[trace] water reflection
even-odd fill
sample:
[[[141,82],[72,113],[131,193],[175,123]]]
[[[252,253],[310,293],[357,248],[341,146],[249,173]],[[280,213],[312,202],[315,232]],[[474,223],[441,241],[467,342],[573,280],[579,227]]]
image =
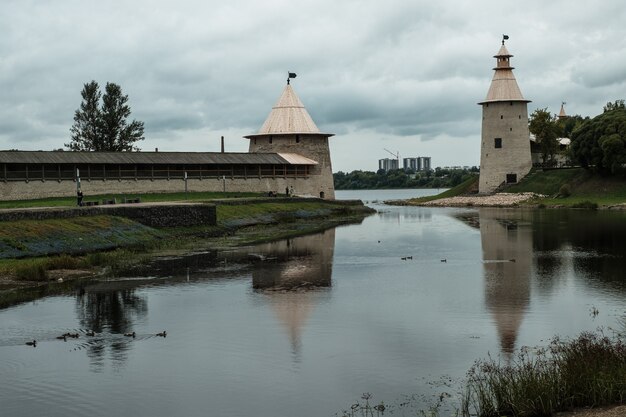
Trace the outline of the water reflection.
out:
[[[249,256],[256,261],[252,273],[252,281],[254,290],[263,296],[288,333],[294,360],[299,361],[301,350],[301,335],[304,326],[315,307],[326,299],[329,295],[327,290],[331,287],[332,265],[335,242],[335,230],[331,229],[319,234],[299,237],[256,246]]]
[[[222,252],[210,251],[182,256],[156,259],[147,267],[142,269],[143,278],[125,279],[95,283],[81,290],[76,296],[76,312],[82,329],[91,329],[103,336],[90,339],[88,343],[81,344],[80,349],[86,351],[95,369],[101,369],[107,356],[115,365],[125,361],[131,344],[122,335],[133,332],[136,322],[145,318],[148,313],[148,300],[146,296],[138,295],[143,287],[172,286],[228,279],[249,279],[257,297],[269,305],[287,332],[295,360],[299,360],[301,349],[301,333],[314,308],[328,297],[328,290],[331,286],[332,266],[335,242],[335,230],[331,229],[321,233]]]
[[[432,211],[428,209],[418,208],[411,207],[411,210],[397,210],[389,211],[381,210],[376,214],[381,221],[388,222],[401,223],[401,219],[403,221],[410,220],[414,222],[428,222],[432,220]]]
[[[88,290],[80,290],[76,299],[76,306],[77,316],[82,328],[94,331],[99,334],[103,333],[117,335],[132,332],[133,324],[137,319],[145,317],[148,312],[147,299],[136,294],[133,288],[120,289],[120,283],[102,283],[90,286]],[[128,342],[120,338],[113,338],[107,341],[100,338],[94,338],[88,343],[80,344],[81,349],[85,349],[94,366],[98,369],[102,366],[107,353],[110,353],[110,358],[113,363],[118,365],[127,359]]]
[[[575,276],[583,278],[583,285],[596,287],[605,286],[612,290],[626,291],[626,280],[622,271],[626,246],[623,237],[626,233],[626,216],[620,212],[599,212],[564,210],[521,210],[484,208],[477,211],[457,213],[456,217],[472,227],[480,229],[483,258],[485,305],[494,318],[499,336],[501,350],[508,358],[515,349],[519,329],[529,305],[533,285],[541,293],[552,293],[568,275],[569,269],[575,269]]]

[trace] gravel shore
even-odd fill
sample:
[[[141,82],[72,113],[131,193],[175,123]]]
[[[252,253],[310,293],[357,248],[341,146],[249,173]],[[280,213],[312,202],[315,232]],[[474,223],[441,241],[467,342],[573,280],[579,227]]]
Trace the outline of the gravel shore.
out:
[[[479,206],[490,207],[509,207],[514,206],[529,199],[545,197],[543,195],[530,192],[525,193],[499,193],[491,195],[475,196],[459,196],[434,200],[426,202],[415,203],[410,201],[394,201],[385,203],[395,205],[408,205],[431,206],[452,207]]]

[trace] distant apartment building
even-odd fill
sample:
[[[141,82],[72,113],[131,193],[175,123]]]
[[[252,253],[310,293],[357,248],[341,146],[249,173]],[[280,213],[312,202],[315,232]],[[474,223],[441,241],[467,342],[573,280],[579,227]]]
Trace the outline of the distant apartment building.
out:
[[[384,159],[379,159],[379,170],[383,170],[387,172],[391,170],[395,170],[399,169],[399,161],[396,159],[392,159],[386,158]]]
[[[421,171],[426,171],[431,170],[431,157],[416,157],[412,158],[403,158],[403,168],[406,170],[412,170],[416,172]]]

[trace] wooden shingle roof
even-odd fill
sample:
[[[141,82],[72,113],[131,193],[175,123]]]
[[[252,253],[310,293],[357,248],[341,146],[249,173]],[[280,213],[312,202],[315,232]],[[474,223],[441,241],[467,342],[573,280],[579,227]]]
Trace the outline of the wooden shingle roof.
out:
[[[489,89],[486,98],[478,104],[485,104],[491,102],[508,101],[529,102],[531,101],[524,98],[518,85],[513,72],[514,67],[510,66],[509,60],[512,56],[503,43],[499,51],[494,57],[497,58],[497,66],[494,68],[495,72]]]
[[[288,165],[317,165],[317,162],[301,155],[285,153],[230,153],[208,152],[85,152],[63,151],[0,151],[0,163],[15,164],[152,164],[225,164],[261,165],[265,164]]]
[[[289,134],[311,134],[327,136],[334,136],[331,134],[321,133],[297,95],[289,83],[284,89],[277,103],[273,106],[271,111],[258,133],[246,136],[246,138],[252,138],[258,136]]]

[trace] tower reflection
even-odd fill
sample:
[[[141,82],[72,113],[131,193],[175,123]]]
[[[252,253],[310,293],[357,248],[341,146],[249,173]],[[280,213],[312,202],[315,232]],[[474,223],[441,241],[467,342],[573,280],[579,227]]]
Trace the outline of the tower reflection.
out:
[[[323,302],[328,295],[328,290],[332,284],[332,266],[335,242],[335,232],[334,228],[318,234],[301,237],[255,246],[255,253],[249,255],[258,260],[252,273],[253,287],[258,293],[263,295],[279,320],[288,332],[293,354],[298,361],[301,348],[301,334],[306,323],[316,306]]]
[[[498,209],[480,209],[476,212],[466,213],[458,217],[472,227],[480,228],[484,277],[484,285],[485,303],[495,322],[499,338],[501,352],[509,358],[514,351],[519,330],[530,301],[531,291],[532,258],[533,248],[533,235],[531,223],[519,221],[519,212]]]

